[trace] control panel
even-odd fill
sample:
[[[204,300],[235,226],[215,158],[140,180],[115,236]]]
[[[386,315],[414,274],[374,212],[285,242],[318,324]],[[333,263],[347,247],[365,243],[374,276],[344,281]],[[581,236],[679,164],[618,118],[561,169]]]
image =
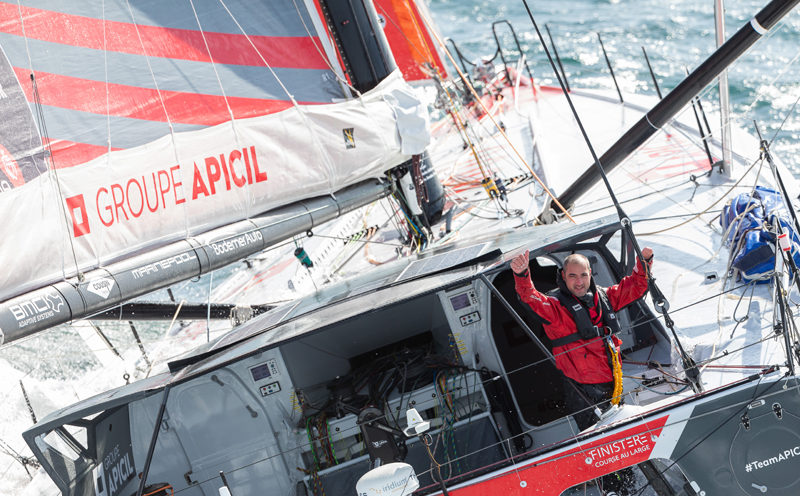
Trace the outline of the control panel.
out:
[[[267,378],[278,376],[279,374],[276,359],[270,359],[265,362],[249,368],[254,383],[255,382],[259,382]]]
[[[276,381],[262,386],[259,389],[262,396],[267,396],[281,391],[280,383]]]
[[[252,379],[258,386],[261,396],[265,397],[281,391],[281,387],[279,381],[275,380],[280,374],[276,358],[272,358],[249,368],[250,375]],[[267,380],[271,381],[265,384]]]
[[[470,340],[466,338],[470,333],[473,326],[481,322],[485,312],[481,307],[482,303],[478,297],[478,293],[472,284],[461,287],[439,292],[438,296],[450,327],[450,346],[456,350],[465,361],[472,361],[469,357],[472,352],[469,345]]]
[[[474,311],[459,317],[462,327],[480,321],[481,317],[479,311]]]
[[[447,293],[446,297],[449,308],[446,310],[452,310],[453,314],[458,317],[462,327],[475,323],[481,320],[481,316],[478,310],[479,302],[474,289],[471,285],[467,287],[452,291]]]

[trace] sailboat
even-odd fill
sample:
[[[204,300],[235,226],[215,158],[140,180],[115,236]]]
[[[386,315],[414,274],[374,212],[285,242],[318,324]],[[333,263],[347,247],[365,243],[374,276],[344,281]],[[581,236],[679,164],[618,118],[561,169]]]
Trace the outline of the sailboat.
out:
[[[192,1],[182,8],[169,4],[40,7],[11,5],[0,41],[8,58],[4,91],[15,98],[13,113],[25,121],[9,127],[20,140],[3,160],[7,188],[0,202],[18,228],[41,220],[43,242],[18,254],[35,262],[35,274],[6,272],[0,291],[0,327],[9,343],[58,324],[90,317],[182,279],[196,277],[303,233],[318,239],[337,230],[325,221],[356,213],[365,224],[400,233],[370,244],[371,256],[345,255],[348,276],[262,310],[229,331],[136,380],[49,413],[22,434],[44,472],[63,495],[440,494],[797,494],[800,408],[795,367],[797,336],[790,303],[794,256],[791,215],[797,185],[763,142],[735,129],[736,152],[723,162],[723,144],[677,112],[718,75],[719,69],[774,26],[796,2],[774,0],[661,101],[594,91],[539,86],[523,60],[484,60],[468,72],[463,60],[451,60],[458,76],[445,78],[447,51],[422,3],[274,1],[252,14],[246,3]],[[509,262],[522,251],[531,252],[530,276],[539,290],[551,290],[566,255],[578,252],[590,259],[596,284],[609,287],[631,272],[644,242],[656,248],[652,304],[642,299],[619,312],[624,403],[596,413],[596,424],[581,430],[564,401],[564,386],[541,323],[516,299]],[[725,241],[735,246],[768,231],[739,223],[757,202],[788,235],[741,252],[772,268],[728,263]],[[61,74],[52,69],[91,51],[100,52],[101,82],[78,91],[77,74]],[[87,142],[92,134],[61,134],[70,120],[89,122],[95,113],[107,116],[93,127],[106,142]],[[288,245],[291,259],[309,273],[322,265],[298,245]],[[97,113],[80,98],[61,108],[56,88],[94,96]],[[266,281],[263,291],[284,289],[287,279],[266,277],[263,265],[245,273]],[[731,214],[722,225],[713,221],[720,207],[744,192]],[[423,88],[431,89],[435,114],[428,118]],[[388,213],[369,206],[392,197]],[[280,274],[280,263],[268,258],[264,264]]]

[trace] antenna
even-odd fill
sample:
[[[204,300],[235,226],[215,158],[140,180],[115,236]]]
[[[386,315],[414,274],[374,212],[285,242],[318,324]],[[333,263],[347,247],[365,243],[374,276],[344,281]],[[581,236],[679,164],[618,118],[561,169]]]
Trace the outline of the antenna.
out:
[[[597,32],[598,39],[605,59],[606,63],[611,75],[621,103],[625,103],[620,89],[618,84],[611,64],[602,40],[601,36],[599,32]]]
[[[644,55],[647,66],[655,87],[655,88],[660,101],[663,97],[653,69],[650,63],[649,58],[646,51],[644,46],[642,46],[642,51]]]
[[[567,76],[557,50],[557,48],[551,33],[548,25],[546,23],[545,26],[552,48],[562,74],[567,91],[570,91],[570,88]]]

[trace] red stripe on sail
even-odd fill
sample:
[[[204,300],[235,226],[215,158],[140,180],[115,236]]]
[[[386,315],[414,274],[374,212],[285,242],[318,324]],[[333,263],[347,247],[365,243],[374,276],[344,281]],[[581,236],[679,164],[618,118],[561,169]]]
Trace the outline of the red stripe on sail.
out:
[[[52,153],[52,162],[56,169],[71,167],[82,164],[98,157],[108,152],[107,146],[102,146],[44,137],[43,141],[45,145],[49,144],[50,149]],[[112,148],[112,151],[121,150],[123,148]]]
[[[212,126],[231,119],[223,96],[159,90],[90,80],[35,71],[41,104],[85,112],[152,121],[168,122],[167,115],[172,123]],[[227,98],[235,118],[253,117],[281,111],[292,106],[290,101],[234,97]],[[18,79],[22,81],[30,81],[29,70],[21,68],[14,68]],[[23,84],[23,89],[29,102],[34,102],[31,85]]]
[[[311,69],[329,69],[316,47],[319,42],[316,37],[277,37],[209,32],[126,23],[105,20],[105,31],[103,20],[28,7],[19,7],[15,4],[0,1],[0,32],[22,36],[24,23],[24,37],[65,45],[148,56],[204,62],[210,62],[209,49],[214,63],[234,65],[264,66],[263,58],[271,67]],[[23,23],[19,22],[21,9]],[[208,50],[203,35],[208,43]]]
[[[440,75],[446,76],[446,71],[425,24],[422,19],[413,0],[379,0],[375,2],[377,10],[387,18],[387,23],[384,31],[393,53],[396,62],[407,80],[426,80],[431,78],[422,68],[423,64],[430,63],[439,70]]]

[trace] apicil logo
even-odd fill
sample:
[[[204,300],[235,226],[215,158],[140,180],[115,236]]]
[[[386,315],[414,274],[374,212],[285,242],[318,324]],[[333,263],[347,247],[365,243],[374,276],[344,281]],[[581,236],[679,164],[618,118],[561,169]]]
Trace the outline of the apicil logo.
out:
[[[9,151],[0,143],[0,167],[12,185],[16,187],[22,186],[25,182],[23,175],[16,161]]]
[[[90,233],[89,221],[83,195],[79,194],[65,199],[66,204],[72,220],[74,237],[78,237]]]

